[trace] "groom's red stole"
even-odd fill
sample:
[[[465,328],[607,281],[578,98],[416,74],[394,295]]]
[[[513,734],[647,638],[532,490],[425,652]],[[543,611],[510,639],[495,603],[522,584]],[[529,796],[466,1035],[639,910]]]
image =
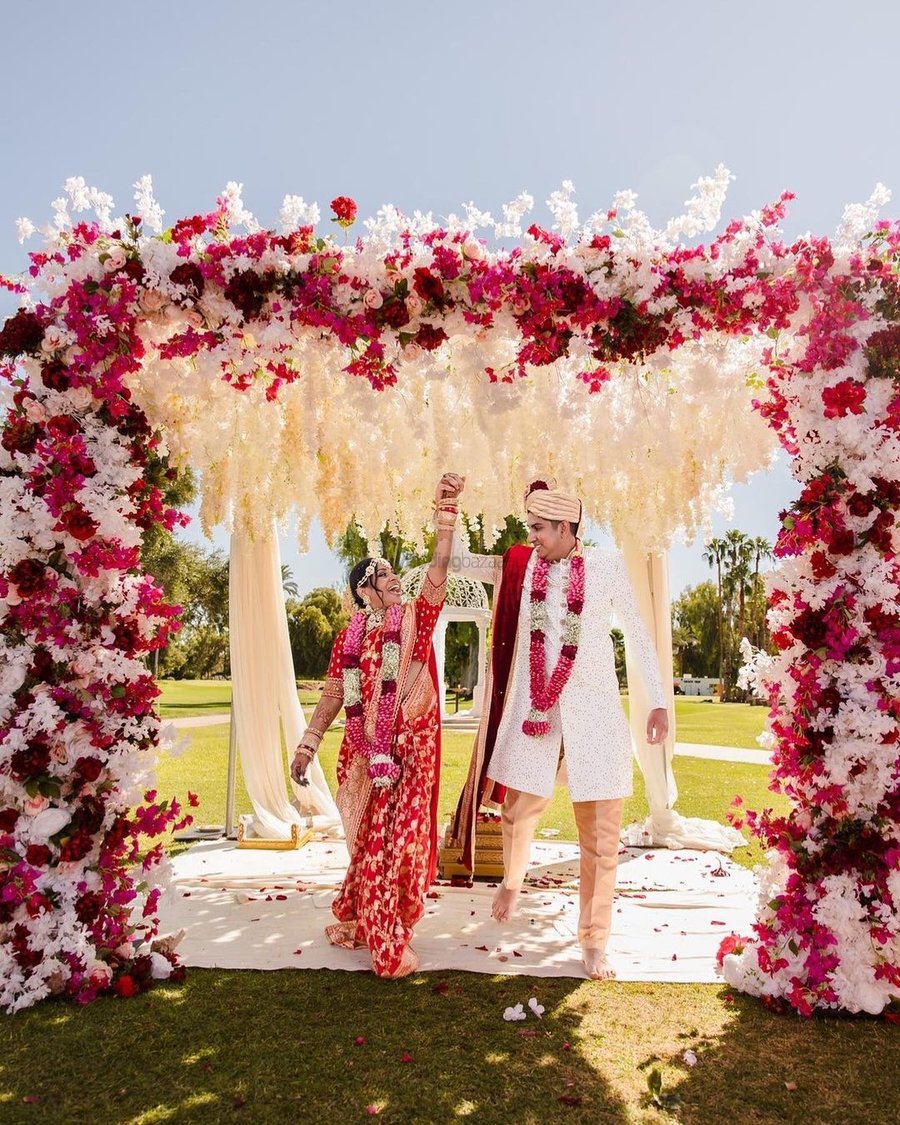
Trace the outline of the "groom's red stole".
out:
[[[526,568],[533,549],[524,545],[515,545],[503,555],[502,578],[495,602],[492,627],[491,662],[492,681],[487,713],[482,717],[480,729],[474,745],[467,780],[457,806],[452,832],[454,840],[462,846],[461,863],[472,871],[475,833],[478,809],[486,799],[501,804],[505,796],[505,788],[490,781],[487,775],[504,707],[515,649],[519,612]]]

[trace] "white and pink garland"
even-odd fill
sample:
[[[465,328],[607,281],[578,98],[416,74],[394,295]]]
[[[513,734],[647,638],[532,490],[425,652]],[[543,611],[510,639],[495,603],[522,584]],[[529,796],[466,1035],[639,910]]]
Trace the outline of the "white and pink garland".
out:
[[[530,699],[531,704],[528,715],[522,725],[523,732],[530,736],[545,735],[550,731],[549,713],[556,704],[571,675],[580,642],[581,618],[584,602],[584,559],[580,553],[572,557],[565,595],[567,610],[563,624],[560,653],[548,680],[546,673],[546,628],[548,623],[546,603],[550,565],[546,559],[536,558],[531,580],[530,595],[530,646],[529,653]]]
[[[204,519],[268,519],[299,496],[332,532],[356,505],[373,535],[386,513],[373,507],[372,471],[413,510],[436,466],[408,453],[414,447],[481,473],[489,524],[515,508],[522,481],[554,471],[586,497],[588,509],[651,549],[664,546],[679,524],[690,529],[728,476],[766,462],[756,430],[740,430],[750,396],[790,453],[804,490],[778,541],[783,562],[772,586],[772,628],[780,653],[770,677],[776,786],[793,800],[790,817],[756,817],[753,827],[775,852],[754,937],[725,959],[725,976],[739,987],[809,1010],[826,1007],[879,1012],[900,992],[898,781],[900,658],[895,513],[900,503],[897,378],[900,226],[877,221],[875,204],[849,211],[838,239],[777,240],[786,200],[727,227],[706,246],[679,245],[715,225],[729,176],[723,169],[703,183],[681,220],[654,232],[624,192],[612,207],[579,226],[569,185],[550,199],[554,228],[520,227],[531,200],[508,204],[501,223],[473,210],[444,224],[386,209],[353,244],[316,233],[318,208],[286,199],[282,232],[261,230],[231,186],[212,211],[162,228],[161,213],[143,180],[136,215],[113,220],[109,198],[72,180],[24,280],[2,282],[26,298],[0,331],[0,364],[12,390],[0,450],[0,1004],[15,1009],[56,991],[86,999],[114,988],[125,994],[166,970],[153,950],[155,891],[144,886],[157,851],[134,873],[139,838],[180,818],[180,809],[141,795],[160,740],[154,688],[141,657],[165,640],[177,613],[139,568],[143,529],[177,519],[161,502],[162,475],[196,455],[204,475]],[[536,428],[551,424],[572,435],[577,459],[537,464]],[[480,227],[522,242],[511,250],[490,249],[474,232]],[[334,221],[346,231],[356,218],[351,199],[334,200]],[[92,205],[97,220],[75,221],[71,214]],[[408,533],[411,517],[400,506],[395,519]],[[465,417],[458,430],[434,422]]]
[[[391,752],[398,700],[398,681],[400,662],[401,626],[404,608],[400,603],[389,607],[385,613],[374,738],[370,741],[365,730],[361,667],[361,656],[368,614],[361,610],[352,617],[346,632],[342,654],[342,664],[347,737],[355,753],[367,759],[367,773],[377,787],[390,787],[400,778],[400,767]]]

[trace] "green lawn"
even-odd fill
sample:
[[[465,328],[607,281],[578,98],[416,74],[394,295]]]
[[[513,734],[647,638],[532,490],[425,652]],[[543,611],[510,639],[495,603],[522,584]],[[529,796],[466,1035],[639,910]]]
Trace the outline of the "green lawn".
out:
[[[159,700],[159,711],[162,718],[181,718],[229,712],[231,702],[231,684],[229,680],[163,680],[158,682],[162,693]],[[302,705],[307,708],[315,705],[319,698],[319,691],[300,690],[298,694]]]
[[[767,712],[766,708],[734,703],[724,703],[681,697],[675,699],[675,715],[677,739],[682,742],[759,749],[756,738],[762,732]],[[160,713],[164,718],[186,717],[228,712],[231,700],[231,686],[228,680],[164,680],[159,682],[162,693],[159,701]],[[300,701],[307,710],[318,702],[319,694],[314,690],[304,689],[299,692]],[[623,701],[627,711],[628,700],[626,696]]]
[[[675,705],[676,739],[680,742],[760,749],[756,739],[763,730],[769,708],[738,703],[723,703],[680,697],[676,697]]]
[[[780,1017],[749,998],[715,985],[597,984],[572,979],[516,978],[459,973],[419,974],[400,982],[382,982],[364,974],[323,971],[235,972],[191,970],[183,984],[169,984],[129,1001],[104,999],[84,1009],[54,1001],[0,1020],[0,1120],[18,1123],[92,1123],[353,1122],[375,1114],[391,1122],[448,1122],[469,1117],[488,1123],[605,1122],[624,1125],[682,1120],[690,1125],[795,1122],[878,1125],[896,1120],[900,1036],[882,1021]],[[200,823],[223,821],[228,731],[226,725],[189,729],[189,748],[179,757],[161,757],[158,782],[163,793],[195,791],[201,796]],[[756,808],[770,800],[765,767],[677,758],[681,812],[720,819],[735,792]],[[445,735],[441,811],[448,815],[463,780],[472,735]],[[219,709],[226,697],[174,684],[180,690],[166,704]],[[507,1023],[503,1009],[532,996],[546,1007],[542,1022]],[[571,839],[575,832],[566,794],[561,790],[543,821]],[[340,734],[335,730],[325,738],[321,759],[332,779]],[[649,1105],[647,1078],[656,1068],[669,1109]],[[639,778],[625,818],[642,817],[646,811]],[[697,722],[725,711],[697,703]],[[757,850],[741,849],[735,857],[746,863],[760,858]],[[250,808],[239,777],[237,809]],[[698,1057],[692,1068],[683,1059],[688,1048]],[[746,708],[755,723],[763,711]]]
[[[678,810],[684,815],[723,821],[731,801],[738,793],[751,808],[771,807],[786,808],[786,801],[769,793],[767,767],[678,756],[675,760],[675,775],[679,790]],[[197,793],[201,802],[196,814],[198,824],[224,823],[228,740],[228,726],[217,725],[187,730],[189,749],[176,758],[162,754],[158,770],[159,792],[184,794],[188,788]],[[444,733],[442,744],[441,793],[439,809],[442,822],[450,818],[466,776],[473,736],[467,732]],[[566,789],[558,789],[538,828],[559,828],[562,840],[577,838],[571,803]],[[329,782],[334,785],[335,765],[342,732],[335,728],[324,738],[319,757]],[[645,818],[648,812],[640,771],[635,767],[635,794],[625,804],[624,822]],[[739,862],[752,866],[763,859],[757,842],[734,853]],[[238,813],[251,810],[239,768],[235,802]]]

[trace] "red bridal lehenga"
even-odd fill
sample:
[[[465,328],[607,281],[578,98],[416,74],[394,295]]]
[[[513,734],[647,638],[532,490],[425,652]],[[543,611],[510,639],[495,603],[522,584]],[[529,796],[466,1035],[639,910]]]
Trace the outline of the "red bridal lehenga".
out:
[[[346,877],[331,908],[339,923],[326,927],[329,942],[351,948],[368,947],[376,975],[396,979],[415,971],[419,962],[410,946],[413,928],[424,913],[424,896],[435,874],[437,862],[437,804],[440,751],[440,714],[432,636],[444,599],[445,585],[434,587],[426,575],[420,595],[405,607],[401,627],[399,684],[401,692],[393,729],[390,753],[402,770],[396,783],[381,788],[370,781],[367,758],[344,735],[337,766],[338,790],[336,800],[344,823],[350,860]],[[384,620],[367,629],[360,656],[362,696],[367,736],[373,738],[380,690]],[[343,695],[342,660],[346,629],[335,638],[325,691]],[[415,660],[425,665],[410,690],[402,693],[408,667]]]

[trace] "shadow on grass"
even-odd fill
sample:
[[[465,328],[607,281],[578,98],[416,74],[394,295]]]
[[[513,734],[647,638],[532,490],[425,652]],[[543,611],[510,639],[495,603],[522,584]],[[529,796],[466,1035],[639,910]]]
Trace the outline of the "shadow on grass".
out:
[[[200,1122],[239,1119],[256,1121],[362,1121],[373,1106],[383,1120],[439,1123],[471,1116],[482,1122],[553,1120],[623,1122],[634,1119],[577,1047],[579,1016],[569,1000],[585,981],[490,977],[462,973],[424,974],[396,983],[378,981],[369,975],[328,971],[228,972],[193,970],[182,985],[164,986],[131,1001],[104,1000],[84,1009],[50,1002],[2,1021],[3,1062],[0,1080],[0,1117],[15,1121]],[[545,1007],[544,1019],[504,1022],[503,1009],[535,995]]]
[[[671,1096],[680,1104],[680,1120],[690,1123],[777,1123],[788,1122],[885,1125],[900,1118],[897,1077],[900,1072],[900,1039],[896,1028],[880,1019],[819,1016],[814,1019],[774,1012],[756,999],[725,989],[720,992],[729,1014],[719,1034],[710,1034],[695,1026],[686,1026],[680,1035],[677,1050],[644,1065],[660,1065],[663,1077],[662,1097]],[[684,1057],[687,1050],[697,1057],[691,1066]]]

